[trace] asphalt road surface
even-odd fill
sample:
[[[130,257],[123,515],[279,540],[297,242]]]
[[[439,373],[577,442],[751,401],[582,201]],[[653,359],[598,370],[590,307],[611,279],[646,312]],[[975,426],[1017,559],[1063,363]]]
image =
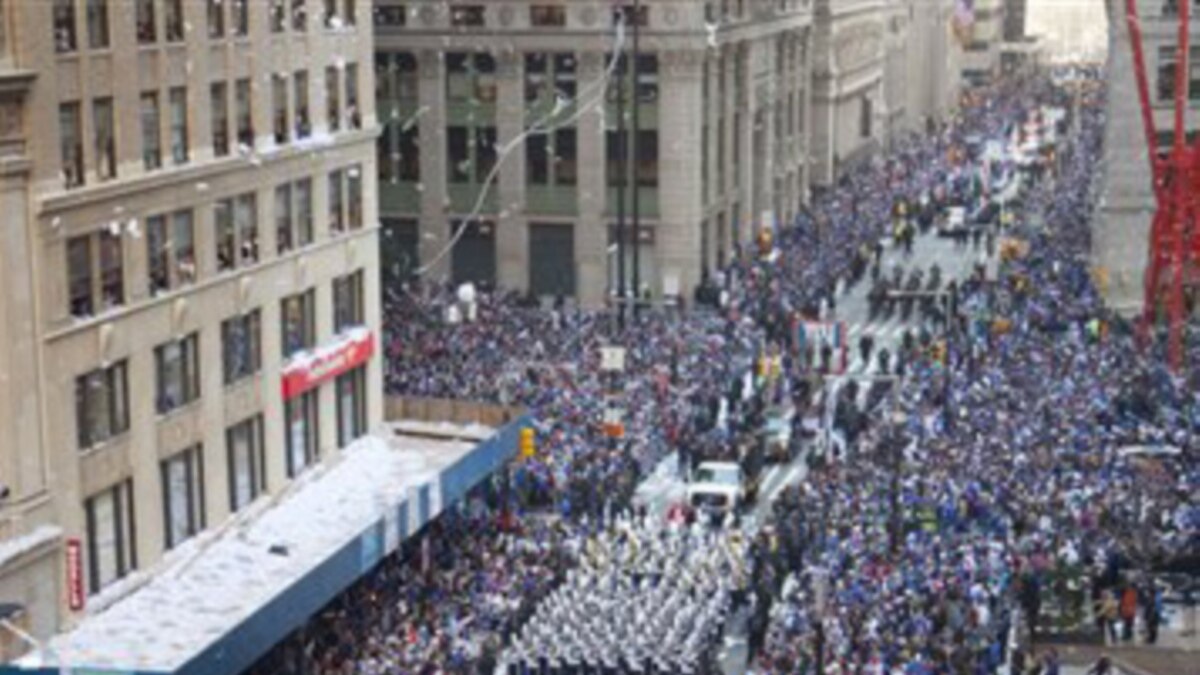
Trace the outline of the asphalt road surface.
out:
[[[919,312],[914,312],[908,321],[900,320],[898,311],[888,320],[870,320],[867,296],[870,286],[869,278],[852,288],[840,290],[835,314],[827,318],[846,321],[851,356],[846,374],[830,379],[835,388],[852,378],[870,376],[877,368],[876,358],[865,364],[859,358],[858,337],[869,332],[875,339],[875,352],[884,347],[894,354],[898,351],[905,328],[911,328],[915,334],[920,326]],[[890,275],[893,266],[902,265],[906,276],[911,269],[920,268],[927,272],[935,262],[942,268],[943,285],[952,279],[965,280],[978,262],[987,265],[989,274],[994,273],[994,261],[986,258],[983,244],[977,249],[970,244],[962,247],[932,231],[926,235],[916,237],[911,255],[887,242],[882,263],[883,274]],[[646,505],[651,514],[663,515],[674,504],[685,500],[686,485],[678,469],[678,455],[673,453],[662,461],[637,489],[635,501]],[[773,503],[783,489],[803,478],[807,470],[805,449],[798,458],[787,464],[769,466],[764,474],[758,501],[743,517],[742,526],[750,536],[767,521]],[[741,675],[747,671],[747,613],[744,609],[730,620],[719,655],[723,671],[728,675]]]

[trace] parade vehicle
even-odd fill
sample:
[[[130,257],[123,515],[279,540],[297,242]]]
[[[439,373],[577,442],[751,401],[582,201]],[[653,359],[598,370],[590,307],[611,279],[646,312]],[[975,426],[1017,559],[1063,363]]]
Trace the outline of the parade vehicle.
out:
[[[764,423],[760,432],[765,462],[785,463],[792,459],[792,432],[795,409],[791,404],[771,406],[767,411]]]
[[[687,503],[693,509],[697,516],[708,522],[718,523],[731,514],[736,518],[742,507],[750,501],[746,477],[740,464],[736,462],[707,461],[700,464],[695,473],[693,482],[687,487]]]

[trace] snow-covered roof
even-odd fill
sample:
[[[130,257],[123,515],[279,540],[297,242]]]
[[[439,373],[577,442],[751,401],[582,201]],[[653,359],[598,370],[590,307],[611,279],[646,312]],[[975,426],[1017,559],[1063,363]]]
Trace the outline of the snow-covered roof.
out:
[[[315,468],[297,480],[275,504],[257,504],[228,523],[196,537],[169,553],[160,564],[88,600],[97,613],[86,615],[74,629],[52,638],[46,650],[28,655],[16,665],[29,668],[64,666],[118,669],[122,671],[169,672],[177,670],[299,580],[381,518],[387,510],[404,500],[409,488],[427,483],[478,445],[474,442],[393,435],[363,437],[346,449],[338,459]],[[276,546],[286,546],[287,555],[269,552]]]

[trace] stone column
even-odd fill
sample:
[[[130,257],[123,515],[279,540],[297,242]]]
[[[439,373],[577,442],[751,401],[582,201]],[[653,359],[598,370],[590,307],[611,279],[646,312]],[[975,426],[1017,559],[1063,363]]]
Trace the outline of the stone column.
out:
[[[46,490],[46,462],[41,435],[40,389],[43,379],[40,373],[35,305],[39,297],[34,285],[33,246],[41,243],[31,241],[30,160],[25,154],[24,91],[34,81],[32,76],[11,79],[0,73],[0,201],[4,206],[4,216],[0,221],[0,287],[6,290],[0,294],[0,482],[9,489],[11,501],[19,501]]]
[[[658,259],[659,279],[646,279],[658,297],[671,284],[683,297],[690,297],[692,290],[699,281],[701,269],[700,250],[700,228],[703,212],[699,155],[702,105],[702,66],[704,54],[700,51],[660,52],[660,63],[664,75],[661,79],[659,163],[659,184],[660,221],[657,227],[654,251]]]
[[[422,267],[432,265],[425,275],[425,281],[439,281],[447,279],[450,273],[451,252],[445,250],[449,240],[449,227],[446,215],[448,204],[446,169],[446,112],[444,62],[438,51],[424,50],[417,54],[419,75],[418,91],[422,113],[419,118],[420,156],[421,197],[419,231],[419,256]],[[440,256],[440,260],[434,261],[434,256]]]
[[[528,259],[528,223],[524,215],[525,193],[525,151],[524,142],[514,146],[501,166],[497,181],[491,188],[498,191],[499,201],[498,228],[496,236],[498,282],[506,288],[524,290],[529,286],[529,266],[537,262]],[[525,107],[523,77],[523,66],[520,53],[506,51],[497,58],[498,76],[497,131],[499,149],[505,148],[525,130]]]
[[[600,105],[581,116],[577,124],[578,217],[574,237],[578,300],[584,306],[597,307],[605,302],[608,285],[608,224],[605,214],[607,193],[606,176],[605,106]],[[583,90],[603,76],[605,64],[603,54],[595,51],[579,54],[578,70],[579,90]]]

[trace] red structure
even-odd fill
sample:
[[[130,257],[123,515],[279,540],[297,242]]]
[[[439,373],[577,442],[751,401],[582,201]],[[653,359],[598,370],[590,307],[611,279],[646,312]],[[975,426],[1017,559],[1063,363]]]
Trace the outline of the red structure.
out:
[[[1187,320],[1184,303],[1185,269],[1195,270],[1200,259],[1200,232],[1196,226],[1200,217],[1200,140],[1189,146],[1186,141],[1185,116],[1187,101],[1187,57],[1189,53],[1189,16],[1191,1],[1178,2],[1179,37],[1177,54],[1183,55],[1176,66],[1173,141],[1170,151],[1161,156],[1156,150],[1157,136],[1151,103],[1143,46],[1141,26],[1137,11],[1137,0],[1126,0],[1126,18],[1133,54],[1134,68],[1142,114],[1157,209],[1152,223],[1148,264],[1145,277],[1144,306],[1141,326],[1143,339],[1147,343],[1161,303],[1164,307],[1169,330],[1168,352],[1171,365],[1177,371],[1182,364],[1184,332]]]

